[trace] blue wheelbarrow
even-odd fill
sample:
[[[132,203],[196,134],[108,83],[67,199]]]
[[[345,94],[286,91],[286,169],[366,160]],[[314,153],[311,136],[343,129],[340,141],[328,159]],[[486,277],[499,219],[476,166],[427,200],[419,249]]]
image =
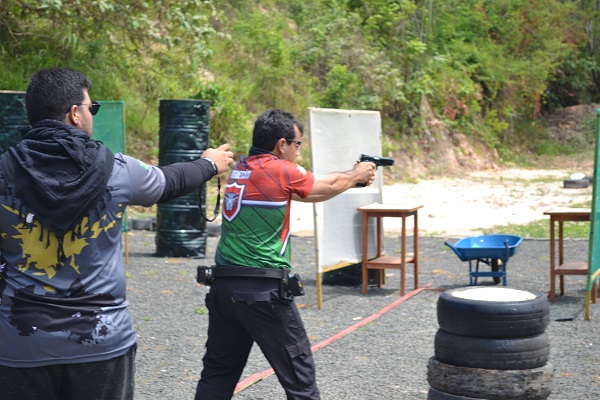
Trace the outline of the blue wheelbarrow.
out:
[[[461,261],[468,261],[469,265],[470,286],[477,285],[477,281],[478,277],[492,277],[496,285],[502,280],[503,287],[507,285],[506,274],[506,268],[509,258],[513,256],[524,238],[515,235],[495,234],[463,238],[451,245],[448,241],[444,243],[454,251]],[[480,271],[480,263],[491,266],[491,271]]]

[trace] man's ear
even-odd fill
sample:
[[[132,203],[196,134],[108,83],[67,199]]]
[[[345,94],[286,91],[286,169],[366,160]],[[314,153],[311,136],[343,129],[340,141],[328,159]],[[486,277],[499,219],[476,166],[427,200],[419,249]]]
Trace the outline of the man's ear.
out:
[[[284,138],[280,138],[276,143],[274,147],[273,153],[274,153],[280,157],[286,152],[286,141]]]
[[[280,138],[277,143],[277,148],[281,150],[282,152],[286,147],[286,140],[284,138]]]
[[[78,106],[76,105],[72,105],[68,112],[64,122],[75,127],[79,126],[79,117],[77,116]]]

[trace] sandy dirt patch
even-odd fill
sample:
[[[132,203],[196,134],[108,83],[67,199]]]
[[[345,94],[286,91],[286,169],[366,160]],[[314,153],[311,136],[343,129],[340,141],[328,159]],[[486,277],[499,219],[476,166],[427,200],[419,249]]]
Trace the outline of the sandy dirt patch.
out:
[[[559,206],[585,207],[592,198],[592,187],[581,189],[564,188],[563,182],[574,172],[582,172],[587,175],[591,175],[592,171],[557,169],[549,170],[506,169],[498,171],[479,171],[466,173],[464,177],[421,180],[416,183],[402,183],[383,187],[383,203],[414,205],[422,205],[419,214],[419,230],[422,235],[457,237],[463,237],[481,234],[481,229],[510,224],[525,224],[533,221],[548,218],[543,215],[544,211]],[[301,235],[309,235],[314,232],[312,204],[295,203],[292,207],[292,232]],[[384,223],[385,233],[400,230],[400,218],[385,218]]]

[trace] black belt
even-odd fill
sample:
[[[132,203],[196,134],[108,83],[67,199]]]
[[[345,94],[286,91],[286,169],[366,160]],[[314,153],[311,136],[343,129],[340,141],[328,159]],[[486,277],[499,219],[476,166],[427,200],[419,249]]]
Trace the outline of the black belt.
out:
[[[215,278],[224,277],[241,277],[264,278],[272,278],[280,280],[280,286],[279,288],[281,297],[298,296],[304,295],[304,289],[299,274],[290,275],[288,270],[283,268],[266,268],[250,267],[228,266],[197,266],[197,282],[206,285],[211,285]]]
[[[216,266],[212,268],[212,278],[227,277],[246,277],[269,278],[280,279],[287,283],[288,274],[288,270],[280,268],[266,268],[246,267],[224,266]]]

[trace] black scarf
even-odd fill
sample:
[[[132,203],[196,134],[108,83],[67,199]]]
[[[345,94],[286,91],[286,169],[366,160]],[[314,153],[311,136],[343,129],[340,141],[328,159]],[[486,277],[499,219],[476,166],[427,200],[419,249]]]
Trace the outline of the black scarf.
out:
[[[272,151],[265,150],[261,148],[255,146],[251,146],[249,153],[249,156],[252,156],[264,154],[269,154],[274,155],[277,157]]]
[[[84,132],[71,126],[55,120],[42,120],[25,133],[21,142],[9,149],[2,157],[1,167],[8,175],[12,175],[11,184],[17,197],[25,204],[27,211],[33,213],[45,228],[54,233],[61,246],[65,233],[75,228],[90,211],[98,205],[107,190],[107,185],[114,163],[114,154],[100,142],[93,140]]]

